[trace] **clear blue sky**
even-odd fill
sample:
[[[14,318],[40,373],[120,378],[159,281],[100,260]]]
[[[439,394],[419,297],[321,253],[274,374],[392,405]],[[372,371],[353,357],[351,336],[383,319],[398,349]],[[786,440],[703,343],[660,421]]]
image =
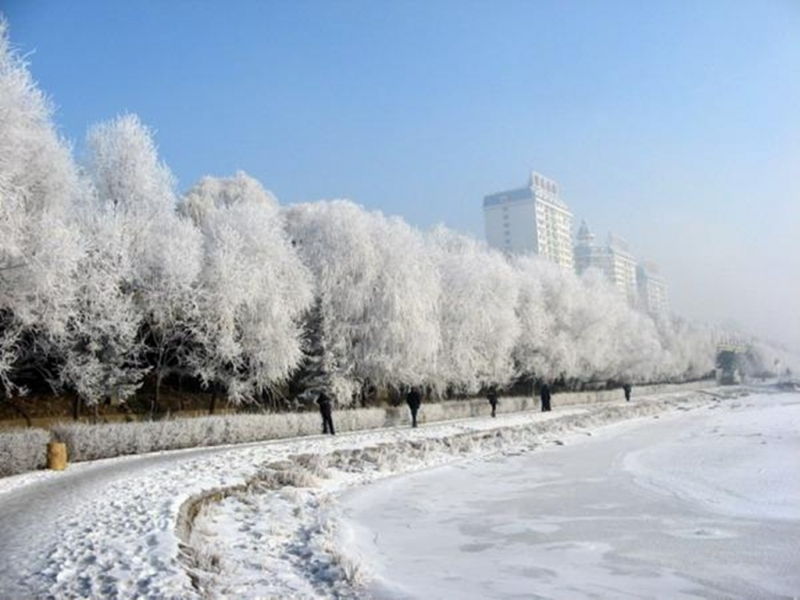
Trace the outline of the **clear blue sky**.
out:
[[[258,178],[285,203],[344,196],[426,228],[439,222],[482,237],[482,195],[524,183],[531,168],[560,181],[565,201],[600,234],[612,230],[630,241],[636,254],[659,262],[669,280],[674,307],[685,316],[709,319],[731,318],[754,330],[800,346],[800,0],[735,1],[441,1],[121,2],[2,0],[14,44],[29,55],[33,74],[58,107],[57,122],[79,150],[87,125],[132,110],[157,131],[160,150],[185,190],[203,174],[225,175],[242,168]]]

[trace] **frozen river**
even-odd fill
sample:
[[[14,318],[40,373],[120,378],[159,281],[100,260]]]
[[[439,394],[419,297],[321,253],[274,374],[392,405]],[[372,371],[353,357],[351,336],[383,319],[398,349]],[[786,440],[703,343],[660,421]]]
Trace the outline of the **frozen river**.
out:
[[[463,599],[514,598],[800,598],[800,394],[751,396],[703,409],[636,420],[564,438],[564,442],[530,454],[473,461],[382,481],[347,493],[342,500],[349,531],[348,544],[374,574],[369,590],[377,598]]]

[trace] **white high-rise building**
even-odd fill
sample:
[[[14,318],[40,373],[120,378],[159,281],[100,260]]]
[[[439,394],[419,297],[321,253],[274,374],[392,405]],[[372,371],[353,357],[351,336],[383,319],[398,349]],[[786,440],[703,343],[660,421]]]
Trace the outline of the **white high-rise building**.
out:
[[[666,315],[669,310],[666,281],[659,273],[656,265],[650,262],[645,262],[637,266],[637,283],[639,295],[639,300],[641,308],[652,315]]]
[[[593,236],[586,223],[582,222],[579,229],[575,249],[576,273],[581,274],[591,267],[603,271],[607,278],[628,301],[632,305],[636,305],[638,301],[637,274],[637,263],[630,251],[626,242],[620,238],[610,234],[605,245],[596,244]]]
[[[486,238],[489,245],[508,253],[518,254],[535,253],[548,259],[569,270],[574,269],[574,260],[572,238],[572,222],[573,216],[566,204],[560,199],[558,183],[532,171],[528,186],[489,195],[484,198],[484,214]]]
[[[635,306],[638,301],[637,278],[637,261],[631,253],[627,243],[622,239],[609,233],[607,246],[608,256],[608,272],[609,278],[621,293],[625,295],[631,305]]]

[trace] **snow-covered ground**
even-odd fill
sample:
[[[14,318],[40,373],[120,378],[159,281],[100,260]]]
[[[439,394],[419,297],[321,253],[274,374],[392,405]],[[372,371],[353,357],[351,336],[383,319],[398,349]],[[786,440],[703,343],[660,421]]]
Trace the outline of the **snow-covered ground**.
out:
[[[337,497],[351,487],[402,473],[464,460],[521,453],[546,445],[578,429],[584,438],[601,425],[628,418],[712,405],[726,411],[727,403],[697,391],[648,396],[635,402],[558,408],[551,413],[521,413],[432,424],[413,430],[405,428],[350,433],[333,437],[320,436],[239,446],[176,451],[71,465],[65,473],[38,472],[0,480],[0,597],[111,598],[270,597],[358,596],[370,590],[356,585],[368,579],[363,563],[342,545]],[[650,458],[643,453],[635,464],[647,465]]]
[[[585,439],[600,425],[636,416],[660,414],[666,411],[682,411],[709,404],[711,398],[705,394],[687,393],[647,398],[640,402],[587,406],[545,414],[540,413],[517,415],[512,419],[477,419],[469,422],[470,427],[459,429],[400,431],[392,439],[376,438],[377,445],[366,445],[354,451],[341,447],[335,453],[316,457],[310,461],[296,461],[283,467],[284,477],[298,476],[300,487],[281,487],[267,477],[249,488],[229,495],[220,502],[209,503],[197,516],[190,545],[196,552],[194,564],[198,588],[212,597],[260,598],[265,597],[358,597],[375,590],[360,585],[369,579],[369,561],[349,550],[345,531],[340,526],[338,495],[350,488],[402,473],[467,460],[519,454],[550,444],[560,444],[564,436],[577,431]]]
[[[791,598],[800,595],[800,394],[756,395],[695,410],[624,422],[596,430],[592,437],[575,435],[562,439],[565,445],[518,456],[497,456],[447,466],[376,483],[347,493],[343,501],[349,529],[343,536],[373,574],[366,595],[382,598]]]
[[[506,415],[493,421],[479,419],[436,423],[416,430],[396,429],[355,432],[332,437],[318,436],[234,446],[183,450],[73,464],[64,472],[35,472],[0,479],[0,598],[186,598],[198,595],[182,557],[178,528],[181,512],[188,500],[211,490],[233,488],[256,478],[264,467],[297,455],[326,455],[341,449],[352,449],[400,440],[451,436],[462,432],[516,425],[541,417],[523,413]],[[555,416],[581,415],[589,409],[570,407],[551,413]]]

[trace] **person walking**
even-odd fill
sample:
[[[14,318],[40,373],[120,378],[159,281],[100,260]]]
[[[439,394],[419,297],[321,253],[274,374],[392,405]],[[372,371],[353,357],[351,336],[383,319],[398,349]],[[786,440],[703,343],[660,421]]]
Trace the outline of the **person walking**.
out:
[[[547,412],[551,410],[551,392],[549,386],[546,382],[542,382],[540,387],[541,409],[542,412]]]
[[[498,396],[494,388],[491,388],[487,394],[487,398],[490,404],[491,408],[491,417],[496,417],[496,410],[498,402]]]
[[[630,402],[631,394],[632,387],[630,383],[626,383],[622,385],[625,397],[625,398],[627,402]]]
[[[406,397],[406,401],[411,412],[412,422],[412,427],[417,428],[417,414],[420,407],[422,398],[420,393],[416,387],[412,387],[408,392]]]
[[[322,419],[323,429],[322,433],[325,434],[335,435],[335,432],[332,417],[332,401],[325,392],[324,390],[319,392],[317,399]]]

